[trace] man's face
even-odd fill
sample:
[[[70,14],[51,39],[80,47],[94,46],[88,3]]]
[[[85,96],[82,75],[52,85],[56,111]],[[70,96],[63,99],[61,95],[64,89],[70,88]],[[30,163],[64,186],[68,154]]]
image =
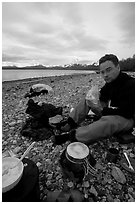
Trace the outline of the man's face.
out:
[[[100,72],[103,78],[106,82],[107,83],[109,83],[116,79],[119,74],[120,70],[120,69],[119,65],[115,66],[112,61],[108,61],[110,60],[106,61],[105,62],[100,64]]]

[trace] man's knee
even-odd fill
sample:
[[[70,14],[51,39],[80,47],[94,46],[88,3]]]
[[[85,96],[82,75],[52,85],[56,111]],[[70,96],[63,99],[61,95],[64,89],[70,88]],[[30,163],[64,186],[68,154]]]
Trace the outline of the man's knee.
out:
[[[114,117],[112,116],[102,116],[101,119],[102,121],[112,123],[114,122]]]
[[[86,126],[84,127],[78,127],[80,128],[76,129],[76,132],[75,137],[77,141],[87,144],[85,143],[88,143],[90,140],[89,136],[88,138],[89,133],[87,127]]]
[[[112,116],[103,116],[101,119],[102,122],[108,126],[106,127],[110,127],[112,132],[115,132],[126,131],[132,128],[133,126],[133,121],[129,119],[127,119],[121,116],[117,115],[112,115],[114,116],[110,115]]]

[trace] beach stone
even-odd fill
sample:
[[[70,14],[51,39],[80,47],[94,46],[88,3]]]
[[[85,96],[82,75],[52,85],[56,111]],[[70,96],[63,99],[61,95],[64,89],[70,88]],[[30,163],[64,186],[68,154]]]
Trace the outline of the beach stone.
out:
[[[97,193],[98,191],[98,196],[102,196],[106,195],[106,189],[98,189]]]
[[[128,198],[128,202],[135,202],[135,200],[132,196],[129,200]]]
[[[60,179],[58,180],[59,186],[62,186],[64,182],[63,179]]]
[[[111,185],[106,185],[106,186],[110,191],[112,189]]]
[[[101,201],[104,202],[106,202],[107,199],[106,196],[103,196]]]
[[[57,171],[60,171],[61,169],[58,165],[56,168]]]
[[[33,156],[36,156],[38,154],[35,152],[33,152]]]
[[[49,187],[50,187],[52,183],[51,182],[49,179],[46,183],[46,186]]]
[[[104,178],[102,182],[101,181],[102,185],[106,185],[107,183],[107,179]]]
[[[21,136],[22,140],[23,140],[27,139],[23,136]]]
[[[82,191],[82,187],[79,187],[79,191]]]
[[[94,199],[92,198],[88,198],[88,202],[94,202]]]
[[[116,202],[120,202],[120,199],[116,198],[112,201]]]
[[[107,196],[107,201],[109,202],[113,202],[114,201],[113,197],[109,194]]]
[[[120,191],[122,189],[122,185],[118,183],[117,186],[117,187]]]
[[[131,193],[135,190],[131,187],[129,187],[128,190],[129,193]]]
[[[9,123],[9,126],[13,126],[16,125],[16,122],[13,122]]]
[[[4,132],[5,132],[9,131],[9,128],[4,128]]]
[[[3,144],[3,145],[7,145],[8,143],[8,141],[4,141]]]
[[[85,199],[88,199],[88,193],[85,193],[84,195]]]
[[[13,151],[16,155],[21,149],[22,148],[18,146],[14,148]]]
[[[47,159],[45,160],[47,163],[51,163],[51,159]]]
[[[73,182],[68,182],[68,184],[67,184],[69,188],[72,188],[74,186]]]
[[[127,148],[127,145],[122,145],[122,148],[125,150],[127,150],[128,146]]]
[[[56,180],[58,180],[63,177],[62,176],[60,173],[56,178]]]
[[[14,130],[16,128],[14,127],[10,127],[10,130]]]
[[[112,183],[112,179],[108,179],[107,181],[110,185]]]
[[[90,186],[89,181],[85,181],[83,184],[83,187],[88,188]]]
[[[89,190],[89,192],[95,195],[96,197],[98,194],[98,193],[95,188],[94,186],[91,186]]]
[[[17,141],[15,140],[14,139],[12,143],[14,144],[17,144]]]
[[[136,157],[135,156],[135,154],[131,153],[128,155],[132,158]]]
[[[29,146],[28,141],[24,141],[24,144],[27,146]]]
[[[37,167],[39,167],[43,164],[39,162],[38,162],[36,163]]]
[[[22,123],[22,120],[17,120],[17,124],[18,124]]]
[[[48,180],[51,180],[53,175],[54,174],[47,174],[47,176],[46,176]]]
[[[119,195],[120,193],[119,189],[113,189],[113,194],[115,195]]]
[[[103,169],[105,168],[99,163],[96,164],[96,169],[104,170]]]

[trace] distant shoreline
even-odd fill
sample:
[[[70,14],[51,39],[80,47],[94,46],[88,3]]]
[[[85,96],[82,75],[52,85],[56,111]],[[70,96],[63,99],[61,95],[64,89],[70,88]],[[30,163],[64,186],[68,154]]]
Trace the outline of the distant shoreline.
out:
[[[55,76],[68,75],[79,74],[96,73],[95,71],[89,70],[91,71],[87,70],[86,71],[84,70],[57,70],[49,69],[45,70],[44,69],[40,70],[40,69],[35,70],[37,69],[32,70],[26,69],[28,70],[20,69],[16,70],[12,69],[13,70],[8,69],[4,70],[6,69],[2,70],[2,80],[3,82],[8,81],[13,81],[26,79],[30,79],[34,80],[36,78],[48,77],[53,76],[51,77]]]
[[[56,70],[54,71],[61,70],[68,70],[72,71],[70,70],[81,71],[92,71],[98,73],[98,69],[80,69],[66,68],[55,68],[57,69],[53,68],[18,68],[20,67],[14,68],[6,68],[2,67],[2,70],[46,70],[44,71],[49,70]],[[120,70],[124,72],[134,73],[136,71],[134,71],[130,70],[132,71],[128,70],[127,71],[125,70]]]
[[[57,69],[53,68],[3,68],[2,66],[2,70],[70,70],[83,71],[98,71],[95,69],[75,69],[71,68],[73,69],[63,68],[55,68]]]
[[[66,79],[70,77],[77,76],[75,77],[83,75],[82,76],[90,75],[88,74],[74,73],[72,74],[64,75],[54,76],[50,76],[44,77],[46,76],[42,77],[35,77],[22,79],[12,80],[7,81],[3,81],[2,84],[15,83],[21,83],[19,82],[26,83],[31,83],[39,81],[43,81],[45,79],[52,80],[50,81],[54,80],[52,81],[59,79],[63,78],[62,79],[66,78]]]

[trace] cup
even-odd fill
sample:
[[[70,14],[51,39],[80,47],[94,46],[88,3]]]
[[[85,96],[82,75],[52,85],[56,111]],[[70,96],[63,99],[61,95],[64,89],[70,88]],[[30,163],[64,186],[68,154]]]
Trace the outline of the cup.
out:
[[[119,155],[119,151],[115,148],[109,148],[107,154],[106,158],[108,162],[115,163],[116,163],[117,160]]]

